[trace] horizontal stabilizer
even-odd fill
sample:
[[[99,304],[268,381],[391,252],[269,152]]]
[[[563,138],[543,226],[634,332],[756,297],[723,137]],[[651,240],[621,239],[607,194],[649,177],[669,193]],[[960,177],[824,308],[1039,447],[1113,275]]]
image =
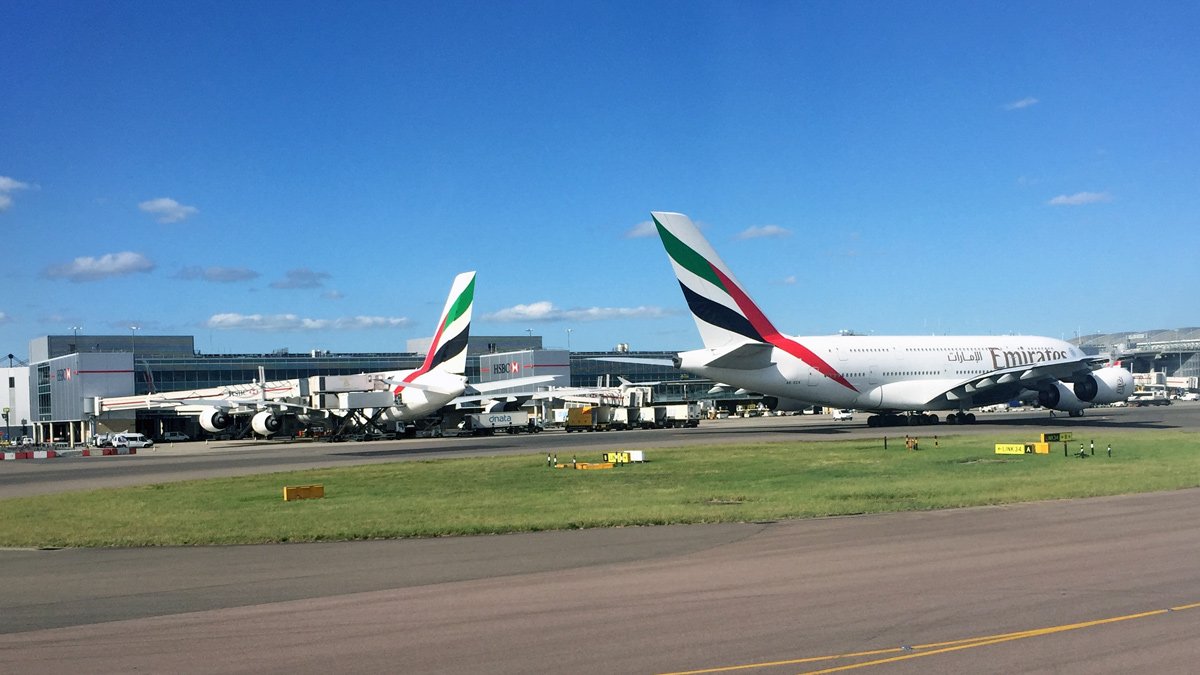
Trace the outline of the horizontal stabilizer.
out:
[[[637,364],[666,367],[677,367],[674,360],[670,358],[640,357],[590,357],[586,360],[604,361]]]
[[[547,383],[554,380],[557,376],[545,375],[540,376],[530,376],[503,380],[499,380],[483,383],[475,383],[468,385],[468,391],[475,393],[482,393],[516,387],[524,387]]]
[[[462,391],[461,386],[456,384],[452,385],[442,382],[427,383],[417,379],[409,381],[398,380],[390,378],[380,378],[379,381],[383,382],[396,389],[407,388],[434,393],[434,394],[454,396]]]
[[[747,342],[739,345],[707,362],[705,367],[742,370],[756,370],[768,367],[773,363],[771,358],[774,347],[768,344],[753,342]]]

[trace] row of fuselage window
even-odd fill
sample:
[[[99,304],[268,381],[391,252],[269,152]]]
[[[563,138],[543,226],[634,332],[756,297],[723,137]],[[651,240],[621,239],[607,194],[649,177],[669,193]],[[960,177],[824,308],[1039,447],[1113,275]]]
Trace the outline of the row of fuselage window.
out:
[[[936,371],[905,371],[903,372],[885,372],[880,374],[881,377],[907,377],[930,376],[936,376],[942,374]],[[984,374],[988,371],[982,370],[960,370],[953,373],[957,375],[971,375]],[[867,373],[857,372],[852,373],[845,373],[844,375],[847,379],[867,377]]]

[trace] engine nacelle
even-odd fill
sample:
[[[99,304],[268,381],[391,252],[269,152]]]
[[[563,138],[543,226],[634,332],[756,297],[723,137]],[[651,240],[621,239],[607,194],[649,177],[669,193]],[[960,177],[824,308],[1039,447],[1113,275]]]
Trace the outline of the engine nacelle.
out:
[[[217,433],[226,429],[232,424],[232,417],[223,410],[215,408],[207,408],[199,414],[199,423],[202,428],[211,433]]]
[[[280,418],[270,411],[260,411],[253,416],[251,422],[251,427],[255,433],[264,436],[269,436],[279,431],[281,424]]]
[[[1073,390],[1079,400],[1095,404],[1101,404],[1112,403],[1125,400],[1133,391],[1133,376],[1129,370],[1115,365],[1097,370],[1078,380],[1074,383]]]
[[[810,410],[814,407],[813,403],[798,400],[794,399],[771,396],[763,396],[762,403],[770,410],[780,412],[800,412]]]
[[[1038,401],[1041,406],[1055,410],[1068,411],[1075,413],[1088,407],[1092,404],[1080,400],[1070,388],[1060,381],[1056,381],[1043,385],[1038,391]]]

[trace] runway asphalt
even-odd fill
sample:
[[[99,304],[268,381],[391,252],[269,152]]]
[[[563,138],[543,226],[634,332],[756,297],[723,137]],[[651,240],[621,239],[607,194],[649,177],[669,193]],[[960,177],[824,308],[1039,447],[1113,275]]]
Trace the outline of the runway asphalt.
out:
[[[100,550],[0,550],[0,672],[42,673],[191,672],[634,673],[703,672],[797,673],[840,667],[884,673],[1037,672],[1056,673],[1195,672],[1194,655],[1200,652],[1200,489],[1166,493],[945,511],[763,523],[553,532],[484,537],[301,545]],[[432,452],[404,442],[295,451],[300,445],[240,448],[98,460],[107,467],[171,466],[137,471],[138,480],[310,462],[339,462],[348,451],[372,461]],[[821,436],[861,433],[797,418],[774,418],[682,431],[451,440],[446,453],[530,452],[509,443],[622,443],[674,444],[693,437],[717,444],[727,438]],[[1199,428],[1200,405],[1117,411],[1077,421],[1008,417],[970,432],[1069,425],[1099,433],[1119,428]],[[53,469],[52,475],[74,487],[113,480],[108,470],[90,469],[82,460],[63,460],[82,469]],[[13,486],[42,484],[35,471],[0,466],[5,496]]]

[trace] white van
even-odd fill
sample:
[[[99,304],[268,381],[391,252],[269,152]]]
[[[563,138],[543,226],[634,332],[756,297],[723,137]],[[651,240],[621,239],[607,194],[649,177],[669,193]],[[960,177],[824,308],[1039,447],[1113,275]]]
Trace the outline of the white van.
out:
[[[152,447],[154,442],[140,433],[120,433],[112,436],[111,442],[113,447],[141,448]]]
[[[835,421],[853,421],[853,410],[847,409],[839,409],[833,413],[832,419]]]

